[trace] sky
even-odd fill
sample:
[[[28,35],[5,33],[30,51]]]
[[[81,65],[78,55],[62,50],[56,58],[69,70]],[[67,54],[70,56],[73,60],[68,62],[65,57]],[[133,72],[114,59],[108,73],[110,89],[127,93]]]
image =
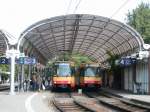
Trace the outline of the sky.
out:
[[[127,13],[133,9],[135,9],[142,1],[146,3],[150,3],[150,0],[0,0],[0,5],[1,3],[0,10],[0,29],[2,29],[8,32],[13,36],[17,38],[18,38],[23,31],[33,24],[41,20],[57,16],[69,14],[90,14],[107,17],[120,21],[125,23],[125,18]]]

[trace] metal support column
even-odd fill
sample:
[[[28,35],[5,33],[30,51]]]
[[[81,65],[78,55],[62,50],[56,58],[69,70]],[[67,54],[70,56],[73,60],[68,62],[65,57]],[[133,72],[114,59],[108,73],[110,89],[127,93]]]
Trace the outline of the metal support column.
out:
[[[28,85],[27,83],[28,87],[28,91],[30,89],[30,85],[31,75],[31,71],[32,65],[29,65],[29,67],[28,65],[29,70],[28,74],[29,72],[28,77]]]
[[[17,56],[18,58],[20,53],[17,49],[16,51],[12,45],[12,48],[11,49],[6,51],[6,57],[9,58],[10,58],[11,62],[10,66],[11,64],[11,69],[10,82],[11,80],[10,85],[10,95],[15,95],[15,83],[14,82],[15,78],[14,80],[15,76],[15,59]]]
[[[18,87],[17,88],[19,93],[20,89],[20,66],[18,66],[18,73],[17,77]]]
[[[24,82],[24,65],[21,65],[21,90],[23,93],[24,89],[24,84],[23,86]]]
[[[29,70],[28,74],[29,72],[28,76],[28,80],[32,79],[31,78],[31,67],[33,66],[29,65],[28,68],[29,66]]]
[[[132,86],[133,90],[133,93],[135,93],[136,89],[136,85],[135,85],[137,81],[136,80],[136,64],[133,64],[132,68],[132,72],[133,76],[132,74],[133,82]]]
[[[148,59],[148,87],[149,85],[148,89],[148,93],[150,96],[150,56]]]
[[[15,68],[15,56],[16,58],[15,54],[12,54],[10,58],[11,62],[11,77],[10,90],[10,95],[15,95],[15,86],[14,82]]]

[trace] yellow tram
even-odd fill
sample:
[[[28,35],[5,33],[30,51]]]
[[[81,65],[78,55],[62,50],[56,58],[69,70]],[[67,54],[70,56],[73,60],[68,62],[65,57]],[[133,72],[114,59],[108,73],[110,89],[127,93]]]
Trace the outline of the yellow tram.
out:
[[[77,85],[79,85],[81,88],[92,87],[100,88],[102,84],[101,74],[100,72],[100,68],[98,64],[96,63],[88,63],[90,64],[85,63],[81,63],[81,64],[78,70],[78,74],[77,77],[79,81]]]
[[[54,89],[59,87],[64,88],[69,88],[74,90],[75,88],[75,67],[73,62],[67,61],[58,61],[54,63],[53,69],[52,84],[52,88]]]

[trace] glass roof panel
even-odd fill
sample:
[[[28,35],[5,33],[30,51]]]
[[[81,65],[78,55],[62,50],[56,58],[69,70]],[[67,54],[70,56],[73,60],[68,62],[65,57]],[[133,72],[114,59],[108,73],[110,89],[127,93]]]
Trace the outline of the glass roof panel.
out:
[[[121,55],[121,53],[125,53],[125,52],[130,50],[131,51],[134,49],[140,49],[141,47],[144,43],[142,39],[137,32],[128,26],[120,22],[103,17],[99,16],[84,14],[74,14],[70,15],[60,16],[41,21],[33,25],[23,32],[29,31],[26,35],[27,41],[30,41],[34,46],[35,47],[39,47],[44,45],[49,47],[47,48],[52,50],[51,51],[55,50],[56,54],[59,54],[59,50],[61,50],[65,49],[70,50],[70,52],[74,51],[78,51],[84,53],[89,56],[93,58],[94,60],[101,61],[101,62],[107,60],[108,56],[107,57],[106,51],[110,51],[117,54]],[[39,52],[43,53],[42,49],[41,48]],[[92,53],[92,52],[96,52],[97,53]],[[54,46],[54,48],[52,47],[50,46]],[[51,55],[46,55],[49,56]]]

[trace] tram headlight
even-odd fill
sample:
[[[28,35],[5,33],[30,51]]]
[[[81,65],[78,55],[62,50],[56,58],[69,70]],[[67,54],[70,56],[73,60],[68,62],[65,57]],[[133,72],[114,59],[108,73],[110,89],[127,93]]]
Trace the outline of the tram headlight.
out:
[[[54,81],[54,84],[56,84],[56,81]]]
[[[68,85],[69,84],[72,82],[68,81]]]

